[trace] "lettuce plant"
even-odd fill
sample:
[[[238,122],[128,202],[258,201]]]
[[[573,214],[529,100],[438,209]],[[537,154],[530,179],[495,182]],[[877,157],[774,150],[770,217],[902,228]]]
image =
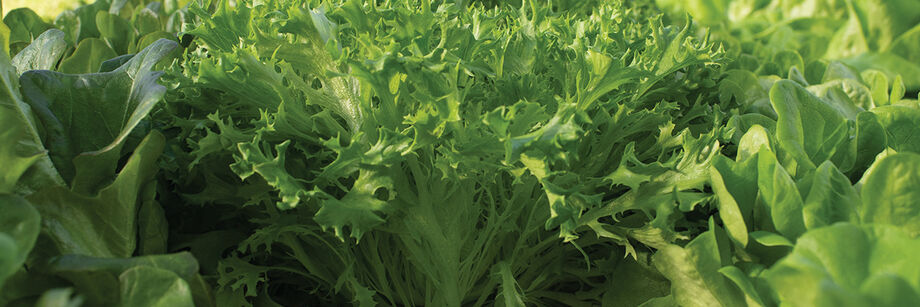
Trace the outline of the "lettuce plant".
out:
[[[918,110],[918,71],[913,63],[919,19],[907,1],[536,1],[195,0],[191,1],[99,0],[45,21],[26,8],[9,12],[0,31],[5,51],[0,56],[0,159],[5,165],[0,181],[0,305],[249,306],[253,305],[512,306],[898,306],[920,304],[920,267],[910,259],[920,234]]]

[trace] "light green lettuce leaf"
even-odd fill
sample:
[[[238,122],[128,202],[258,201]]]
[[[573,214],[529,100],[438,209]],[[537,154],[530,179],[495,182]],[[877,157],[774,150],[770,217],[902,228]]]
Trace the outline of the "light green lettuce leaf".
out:
[[[121,301],[120,306],[134,306],[165,307],[169,306],[186,307],[195,307],[192,297],[191,290],[187,282],[174,272],[164,269],[142,265],[133,267],[120,274],[118,278],[120,285]]]
[[[815,169],[817,165],[832,158],[848,135],[848,126],[844,117],[829,105],[813,95],[801,86],[791,81],[784,80],[776,83],[770,91],[770,100],[778,115],[776,133],[777,141],[781,148],[795,159],[804,171],[809,171]]]
[[[859,210],[862,223],[888,224],[899,227],[906,233],[913,237],[920,235],[920,189],[916,189],[920,184],[920,155],[913,153],[899,153],[879,158],[865,175],[862,186],[860,188],[862,204]]]
[[[763,277],[776,294],[780,304],[784,306],[893,306],[913,305],[920,302],[920,268],[910,255],[920,252],[920,243],[895,227],[883,225],[856,226],[847,222],[809,231],[799,239],[791,254],[763,273]]]
[[[907,152],[920,153],[920,109],[905,106],[895,105],[876,108],[871,111],[884,129],[887,137],[887,146],[899,152]]]
[[[153,195],[141,193],[150,183],[157,171],[155,162],[163,150],[165,140],[161,134],[153,132],[137,147],[125,166],[111,184],[104,187],[96,194],[91,196],[77,192],[63,186],[54,186],[42,188],[27,197],[35,206],[42,215],[43,234],[52,242],[56,252],[62,254],[77,254],[101,257],[128,257],[134,254],[137,244],[138,225],[137,221],[139,208],[142,203],[152,201]]]
[[[723,230],[709,221],[713,228],[697,237],[684,247],[670,245],[658,251],[653,257],[653,261],[657,269],[671,281],[671,294],[680,306],[745,306],[745,300],[744,295],[729,278],[718,272],[723,267],[730,264],[731,254],[730,243]]]

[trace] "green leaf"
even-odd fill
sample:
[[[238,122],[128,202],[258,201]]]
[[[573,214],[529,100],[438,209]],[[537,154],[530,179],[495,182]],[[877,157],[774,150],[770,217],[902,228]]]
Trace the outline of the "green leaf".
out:
[[[803,219],[802,212],[804,206],[803,201],[794,181],[782,165],[776,159],[773,153],[762,147],[758,159],[757,183],[760,195],[765,205],[771,220],[777,231],[788,238],[793,239],[805,232],[805,224]]]
[[[878,121],[885,129],[887,136],[887,146],[892,148],[900,152],[904,151],[920,153],[920,109],[906,106],[893,105],[873,109],[871,112],[875,114]]]
[[[916,89],[920,88],[920,79],[920,64],[908,60],[898,55],[891,53],[880,53],[870,52],[851,58],[842,61],[860,70],[865,70],[872,69],[884,72],[890,80],[895,78],[898,75],[902,76],[906,89]]]
[[[108,44],[114,50],[116,54],[124,54],[131,50],[130,46],[136,43],[136,35],[134,27],[126,20],[116,15],[101,11],[95,16],[97,26],[102,39],[104,39]]]
[[[0,194],[0,212],[4,212],[0,217],[0,252],[0,289],[2,289],[5,281],[22,267],[38,236],[40,227],[40,216],[28,201],[18,196]]]
[[[3,17],[3,21],[11,30],[9,39],[9,43],[14,54],[29,44],[47,30],[52,28],[52,25],[48,24],[39,16],[35,12],[28,8],[18,8],[10,11]]]
[[[216,283],[222,288],[227,288],[242,293],[247,297],[254,297],[258,295],[259,284],[264,284],[267,280],[266,276],[269,268],[255,265],[238,258],[232,257],[221,260],[218,266],[218,271],[223,272]]]
[[[116,52],[102,40],[97,38],[89,38],[79,42],[73,54],[62,61],[60,65],[60,72],[70,74],[86,74],[98,72],[102,62],[117,56]]]
[[[760,83],[756,75],[749,70],[730,70],[725,72],[725,78],[720,81],[719,88],[719,94],[720,102],[727,103],[733,98],[744,108],[752,108],[761,101],[768,101],[768,93]]]
[[[742,270],[737,267],[729,265],[722,268],[718,271],[733,281],[744,294],[747,300],[748,306],[767,306],[761,296],[761,295],[755,286],[751,278],[745,274]]]
[[[190,301],[187,293],[206,290],[194,287],[199,267],[194,257],[187,252],[173,254],[126,258],[98,258],[79,255],[66,255],[53,258],[44,269],[48,273],[62,277],[73,283],[76,289],[87,298],[87,304],[115,306],[117,305],[132,306],[137,303],[158,302],[153,299],[163,295],[168,302],[174,299],[182,303]]]
[[[809,231],[800,238],[791,254],[763,273],[763,277],[774,290],[781,306],[903,306],[898,304],[906,302],[910,305],[920,303],[917,299],[920,287],[920,267],[910,255],[920,252],[920,241],[913,239],[894,227],[883,225],[856,226],[847,222]]]
[[[170,52],[177,47],[177,43],[162,39],[113,72],[82,75],[71,75],[47,71],[33,71],[25,73],[21,78],[25,100],[31,107],[43,128],[42,142],[48,150],[55,167],[64,179],[73,185],[74,190],[84,192],[94,191],[109,180],[115,172],[116,165],[121,156],[121,150],[125,140],[162,98],[167,89],[156,82],[161,73],[151,71],[154,65]]]
[[[191,291],[187,282],[171,271],[148,266],[137,266],[123,272],[118,278],[120,283],[121,302],[120,306],[159,307],[194,307]]]
[[[773,152],[774,150],[774,140],[768,130],[758,124],[754,124],[744,134],[738,142],[738,150],[736,158],[738,162],[750,160],[753,157],[763,149]]]
[[[61,58],[68,47],[65,38],[64,32],[55,29],[51,29],[41,34],[38,38],[15,56],[12,61],[19,75],[30,70],[55,70]]]
[[[915,237],[920,235],[920,189],[916,188],[920,185],[920,155],[912,153],[898,153],[878,159],[865,176],[864,183],[860,189],[862,200],[860,215],[863,223],[889,224],[899,227],[909,235]]]
[[[0,92],[0,143],[6,145],[0,147],[0,161],[4,161],[5,170],[0,176],[0,194],[16,192],[22,194],[27,194],[33,191],[37,186],[56,185],[63,185],[63,181],[54,168],[53,164],[41,142],[32,110],[21,100],[18,78],[18,74],[5,53],[0,52],[0,84],[2,88]]]
[[[862,73],[862,77],[871,91],[872,99],[874,103],[874,106],[890,105],[889,96],[889,80],[885,74],[876,70],[868,70],[863,72]]]
[[[500,281],[499,283],[500,287],[500,291],[497,298],[501,299],[501,306],[512,307],[521,307],[525,306],[524,299],[525,296],[522,292],[508,264],[503,262],[496,265],[497,271],[495,273]]]
[[[141,198],[144,200],[140,205],[137,218],[138,226],[138,255],[162,254],[167,252],[167,241],[169,234],[169,227],[164,209],[155,199],[155,191],[156,185],[151,184],[146,187]]]
[[[848,179],[830,161],[821,164],[815,172],[808,175],[797,183],[800,191],[805,198],[802,213],[807,230],[831,225],[837,222],[858,222],[859,196]]]
[[[757,159],[748,159],[741,162],[733,162],[724,156],[718,156],[712,161],[711,178],[711,184],[718,203],[720,216],[729,236],[745,247],[748,243],[749,226],[753,226],[753,212],[757,195]]]
[[[238,161],[230,166],[232,170],[244,180],[254,174],[259,174],[270,186],[279,191],[279,195],[281,199],[277,206],[283,209],[290,209],[295,208],[300,204],[301,200],[307,196],[308,192],[305,187],[305,182],[289,174],[285,168],[285,157],[290,141],[286,141],[275,146],[275,156],[273,157],[271,152],[264,152],[259,146],[261,140],[257,137],[252,142],[236,144],[241,155],[234,157]]]
[[[851,120],[855,120],[856,115],[866,109],[870,109],[876,107],[876,103],[873,99],[871,90],[865,85],[857,80],[846,78],[829,81],[818,85],[810,86],[807,89],[815,95],[819,96],[823,102],[835,110],[846,119]]]
[[[134,14],[133,27],[137,29],[138,35],[143,36],[155,32],[163,30],[164,27],[157,13],[149,8],[139,6],[136,10]]]
[[[393,182],[388,178],[369,171],[362,171],[356,180],[353,187],[342,199],[320,194],[325,199],[316,214],[315,219],[324,229],[331,228],[340,240],[346,240],[345,227],[349,227],[351,237],[360,240],[363,234],[384,223],[384,219],[380,214],[389,211],[389,204],[385,201],[379,199],[374,195],[378,189],[393,189]]]
[[[744,306],[745,298],[732,281],[719,272],[722,267],[730,264],[730,251],[724,237],[720,239],[716,232],[723,231],[710,223],[714,228],[699,236],[682,248],[675,245],[668,245],[653,256],[653,261],[657,269],[671,281],[671,293],[678,304],[682,306]]]
[[[770,100],[778,116],[776,132],[777,141],[782,149],[791,155],[806,171],[815,169],[817,165],[830,159],[846,139],[848,132],[848,127],[842,115],[796,83],[791,81],[783,80],[775,83],[770,92]]]
[[[161,39],[166,39],[178,42],[176,35],[172,33],[161,31],[157,31],[155,32],[149,33],[143,36],[139,39],[135,48],[130,52],[134,52],[134,50],[142,50],[153,44]]]
[[[616,263],[616,269],[612,272],[613,276],[618,276],[617,280],[609,280],[602,297],[601,306],[620,307],[624,307],[637,306],[657,297],[668,295],[670,292],[670,286],[669,282],[666,278],[656,271],[650,262],[648,257],[640,257],[639,260],[628,257]]]
[[[852,171],[855,174],[862,174],[874,161],[877,155],[888,147],[887,135],[884,127],[879,121],[878,116],[871,112],[861,112],[857,117],[856,138],[856,142],[851,142],[851,146],[856,146],[851,151],[856,153],[854,164]]]
[[[793,243],[786,238],[778,234],[772,232],[762,231],[754,231],[749,233],[750,237],[755,241],[765,246],[793,246]]]
[[[157,132],[153,132],[141,142],[124,167],[111,184],[103,188],[95,196],[88,196],[61,186],[46,187],[27,197],[43,216],[42,224],[49,238],[61,254],[77,254],[100,257],[128,257],[134,254],[137,244],[137,221],[138,209],[142,203],[151,201],[152,194],[145,195],[142,191],[151,183],[157,170],[156,161],[163,149],[165,141],[162,135]]]

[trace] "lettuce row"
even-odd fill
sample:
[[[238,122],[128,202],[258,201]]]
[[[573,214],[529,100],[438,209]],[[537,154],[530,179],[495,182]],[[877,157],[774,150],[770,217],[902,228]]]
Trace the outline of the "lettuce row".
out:
[[[0,160],[12,162],[0,179],[0,229],[0,304],[177,305],[528,305],[694,306],[863,305],[899,306],[920,304],[920,279],[909,255],[917,245],[917,127],[916,73],[912,61],[917,20],[905,1],[692,1],[618,2],[520,1],[516,3],[471,2],[258,1],[200,0],[181,8],[176,1],[100,0],[45,22],[28,10],[15,10],[5,17],[5,60],[0,60],[5,92],[0,111],[1,141]],[[690,12],[660,15],[658,9]]]
[[[506,302],[559,301],[569,303],[599,301],[600,297],[580,298],[556,287],[581,284],[577,276],[594,276],[599,262],[620,260],[592,251],[606,245],[623,246],[633,255],[644,253],[634,243],[665,244],[683,237],[672,226],[679,201],[686,212],[707,197],[701,191],[707,176],[705,164],[717,153],[718,132],[698,135],[722,124],[709,102],[722,55],[709,42],[689,37],[690,27],[665,27],[660,19],[623,4],[603,4],[588,15],[578,11],[556,11],[544,4],[528,2],[510,11],[474,6],[465,11],[453,4],[374,5],[351,1],[315,4],[284,1],[244,2],[217,1],[208,5],[192,4],[189,11],[202,21],[187,33],[197,38],[181,66],[165,77],[176,84],[162,118],[185,150],[170,167],[182,181],[173,183],[184,202],[239,209],[225,209],[230,220],[239,212],[260,212],[246,223],[257,231],[239,244],[235,258],[215,264],[222,270],[262,272],[257,279],[240,276],[220,282],[218,296],[230,300],[275,298],[271,287],[314,287],[352,298],[355,304],[482,304],[494,300],[496,286]],[[589,260],[587,270],[561,270],[563,264]],[[607,219],[636,211],[631,223],[621,224]],[[573,244],[551,249],[559,236]],[[282,277],[293,274],[311,276],[303,281]]]
[[[0,228],[3,255],[0,259],[0,305],[117,305],[151,304],[151,298],[161,298],[161,302],[188,306],[213,304],[209,288],[199,274],[197,261],[188,253],[166,254],[167,227],[163,209],[156,200],[156,164],[166,142],[162,134],[149,128],[148,115],[163,98],[167,89],[156,82],[162,73],[154,71],[154,65],[167,58],[178,47],[175,41],[153,39],[139,47],[135,45],[119,51],[135,53],[111,62],[95,53],[85,53],[64,31],[53,29],[28,10],[23,9],[10,12],[3,21],[14,28],[0,27],[5,47],[0,59],[4,97],[0,105],[4,165],[9,167],[0,181],[0,206],[4,212]],[[73,71],[68,63],[82,62],[81,57],[92,58],[86,71]],[[82,10],[94,13],[110,7],[107,1]],[[107,49],[117,42],[103,40]]]

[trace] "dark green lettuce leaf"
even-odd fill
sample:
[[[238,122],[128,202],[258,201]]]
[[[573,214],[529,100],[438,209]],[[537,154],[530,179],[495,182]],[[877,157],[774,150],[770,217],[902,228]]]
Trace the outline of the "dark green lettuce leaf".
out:
[[[0,289],[2,289],[5,281],[22,267],[37,238],[40,227],[40,215],[30,203],[21,197],[13,195],[0,194],[0,209],[3,213],[0,217]]]
[[[40,124],[38,131],[58,173],[78,191],[93,191],[112,178],[125,140],[163,96],[166,89],[156,82],[161,73],[153,72],[153,66],[177,46],[175,42],[162,39],[113,72],[81,75],[71,75],[48,71],[33,71],[23,74],[21,78],[24,99],[30,106]]]
[[[34,41],[13,57],[12,61],[19,75],[30,70],[56,70],[58,63],[68,47],[64,39],[65,35],[61,30],[51,29],[43,33],[38,37]]]
[[[192,255],[188,253],[172,254],[127,258],[100,258],[78,255],[66,255],[53,258],[41,270],[46,273],[59,276],[73,283],[75,288],[86,297],[87,303],[97,305],[150,306],[167,306],[166,303],[177,304],[174,306],[207,306],[213,304],[206,289],[201,288],[201,277],[198,273],[198,264]]]

